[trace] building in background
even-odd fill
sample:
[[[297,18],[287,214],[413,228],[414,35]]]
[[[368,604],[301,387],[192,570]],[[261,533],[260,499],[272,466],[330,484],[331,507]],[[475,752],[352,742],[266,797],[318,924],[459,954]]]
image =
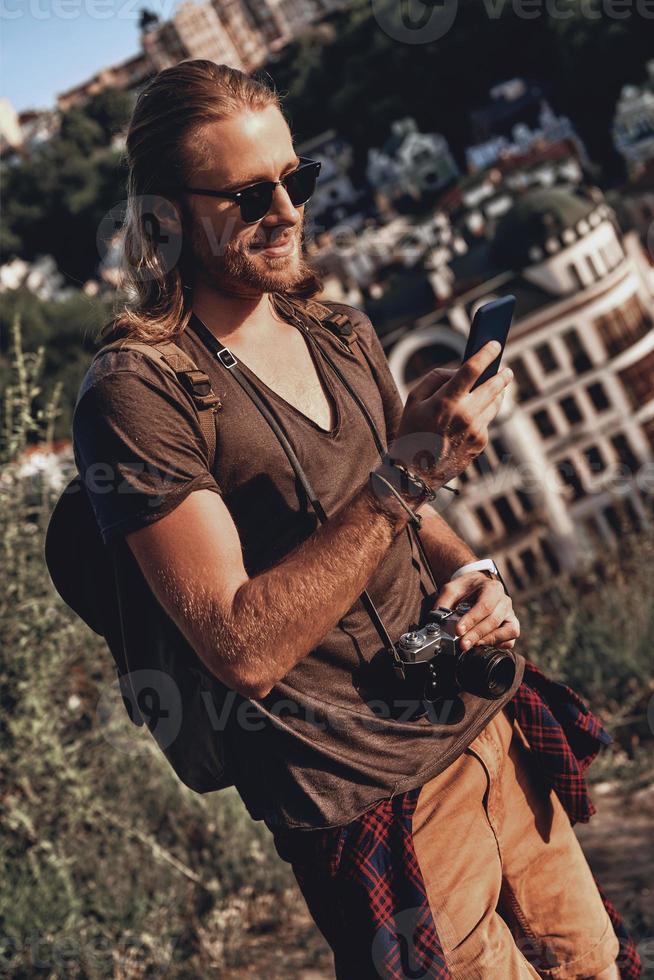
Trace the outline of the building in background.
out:
[[[55,110],[32,110],[16,113],[9,100],[4,99],[0,101],[0,159],[9,165],[18,165],[35,150],[55,135],[60,130],[60,114]]]
[[[423,195],[439,192],[457,179],[459,172],[446,140],[441,134],[420,132],[414,119],[409,117],[392,122],[391,135],[381,149],[373,148],[369,149],[366,176],[376,195],[380,210],[384,210],[408,195],[418,201]]]
[[[122,91],[134,91],[144,84],[152,73],[152,65],[146,53],[143,52],[115,65],[102,69],[91,78],[58,96],[57,103],[59,110],[66,111],[84,103],[87,99],[107,89],[116,89]]]
[[[501,160],[524,156],[538,146],[568,141],[574,145],[578,157],[585,167],[590,164],[585,147],[569,119],[564,116],[557,116],[547,101],[541,88],[536,85],[529,85],[520,77],[495,85],[491,90],[489,105],[471,113],[471,123],[476,142],[466,149],[466,161],[470,172],[486,169]]]
[[[245,63],[224,20],[219,16],[216,9],[211,3],[185,0],[177,6],[174,17],[162,24],[152,24],[142,32],[142,46],[150,62],[152,70],[157,71],[170,67],[187,58],[200,58],[230,65],[241,70],[245,69]]]
[[[356,218],[361,212],[362,199],[366,196],[364,190],[355,188],[349,174],[353,156],[352,147],[332,129],[324,132],[315,137],[296,146],[298,156],[311,158],[321,161],[320,177],[314,195],[311,200],[310,215],[312,222],[322,229],[328,229],[347,219],[353,219],[358,226],[361,222]]]
[[[624,158],[630,176],[636,175],[642,166],[654,159],[654,59],[647,63],[648,81],[641,87],[629,85],[624,86],[617,104],[613,126],[613,137],[616,148]]]
[[[11,102],[6,98],[0,98],[0,155],[4,155],[8,151],[21,149],[24,141],[24,136],[18,115]]]
[[[611,210],[598,192],[556,188],[529,191],[517,200],[498,225],[486,257],[486,278],[416,324],[390,349],[389,364],[402,391],[434,364],[459,363],[475,310],[484,302],[513,292],[518,301],[504,360],[514,371],[513,387],[491,429],[489,446],[456,482],[462,495],[445,501],[447,519],[477,552],[492,553],[515,591],[540,590],[545,579],[582,571],[620,535],[620,513],[624,511],[636,529],[654,516],[654,271],[636,233],[622,234]]]
[[[184,0],[177,5],[171,18],[164,21],[147,9],[141,11],[141,52],[126,61],[103,69],[90,79],[58,96],[58,108],[64,111],[85,101],[88,97],[108,88],[137,91],[153,74],[186,59],[206,59],[250,72],[264,64],[270,55],[296,38],[323,17],[344,5],[344,0]]]

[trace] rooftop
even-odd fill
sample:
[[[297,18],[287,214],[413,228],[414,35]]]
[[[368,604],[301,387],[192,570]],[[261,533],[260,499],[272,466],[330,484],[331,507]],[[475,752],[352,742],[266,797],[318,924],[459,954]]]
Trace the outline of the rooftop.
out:
[[[598,206],[596,201],[575,191],[571,188],[553,187],[529,191],[517,199],[513,206],[499,222],[491,248],[491,259],[495,265],[506,268],[521,268],[530,264],[529,251],[533,246],[543,247],[547,239],[560,237],[566,229],[575,227],[578,222],[586,218]]]

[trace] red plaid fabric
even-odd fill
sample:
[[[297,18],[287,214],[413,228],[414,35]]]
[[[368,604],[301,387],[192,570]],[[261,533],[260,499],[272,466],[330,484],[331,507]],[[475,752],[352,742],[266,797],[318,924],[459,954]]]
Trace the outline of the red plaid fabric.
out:
[[[337,980],[405,980],[409,977],[451,979],[436,930],[413,845],[412,818],[419,794],[419,788],[380,802],[346,826],[319,830],[276,830],[274,837],[279,856],[291,864],[312,916],[333,950]],[[530,745],[535,762],[558,795],[572,823],[588,821],[595,811],[588,794],[583,774],[603,746],[613,741],[574,690],[550,679],[528,660],[522,682],[511,703],[517,720]],[[620,942],[618,964],[622,980],[638,980],[641,976],[641,963],[634,943],[618,913],[598,884],[600,894]]]

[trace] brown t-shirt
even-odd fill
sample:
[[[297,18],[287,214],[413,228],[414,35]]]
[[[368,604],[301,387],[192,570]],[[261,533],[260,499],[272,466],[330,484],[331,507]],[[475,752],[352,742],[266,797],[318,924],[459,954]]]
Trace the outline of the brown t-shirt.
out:
[[[525,661],[516,653],[517,671],[513,686],[501,700],[491,701],[466,693],[443,714],[411,721],[407,709],[392,696],[380,640],[361,602],[357,601],[326,637],[261,700],[234,699],[224,736],[234,765],[236,785],[251,815],[273,826],[317,828],[347,823],[379,800],[421,785],[451,764],[518,689]],[[217,418],[217,451],[213,473],[208,468],[206,445],[191,396],[154,362],[134,351],[110,352],[97,360],[82,383],[72,424],[77,465],[86,482],[102,534],[107,543],[165,515],[195,489],[208,488],[222,495],[239,532],[246,571],[252,577],[274,565],[316,530],[317,520],[273,431],[235,379],[212,356],[193,330],[187,329],[177,342],[208,375],[223,404]],[[240,367],[278,417],[328,516],[338,510],[362,485],[379,459],[371,434],[359,408],[322,358],[311,353],[335,412],[332,431],[323,430],[258,379],[242,362]],[[366,367],[325,327],[310,326],[318,346],[325,350],[363,399],[385,444],[391,442],[403,407],[379,340],[368,317],[356,308],[330,302],[330,308],[349,314],[370,364]],[[393,640],[419,622],[433,602],[434,590],[408,528],[396,537],[367,587]],[[134,608],[154,602],[144,581]]]

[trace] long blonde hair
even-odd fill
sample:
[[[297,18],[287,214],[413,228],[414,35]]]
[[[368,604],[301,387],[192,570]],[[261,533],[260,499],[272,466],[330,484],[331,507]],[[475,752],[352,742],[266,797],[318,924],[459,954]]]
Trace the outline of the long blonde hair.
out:
[[[243,110],[259,111],[273,105],[283,112],[278,92],[266,81],[231,67],[206,60],[188,60],[158,73],[139,94],[129,126],[126,145],[128,171],[126,216],[124,225],[122,287],[127,297],[110,323],[99,334],[103,343],[123,336],[155,344],[184,332],[191,316],[190,297],[193,271],[183,248],[178,261],[170,261],[153,232],[151,203],[154,197],[166,197],[166,191],[184,183],[192,161],[197,163],[203,148],[193,141],[193,135],[205,124],[230,117]],[[288,305],[301,312],[303,299],[312,297],[323,288],[318,275],[307,269],[306,278],[287,292],[269,294],[273,305],[280,315],[288,312]]]

